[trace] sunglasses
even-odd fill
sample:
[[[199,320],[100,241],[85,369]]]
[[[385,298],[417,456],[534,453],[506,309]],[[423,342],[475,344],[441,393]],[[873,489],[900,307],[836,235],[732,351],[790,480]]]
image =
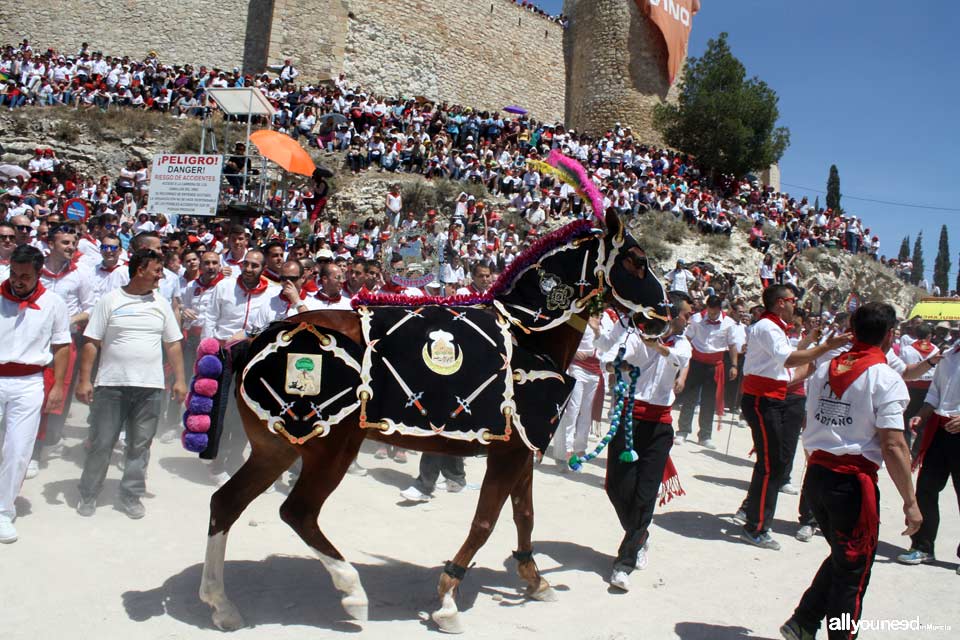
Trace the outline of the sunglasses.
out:
[[[24,232],[28,232],[32,231],[32,227],[29,225],[16,225],[15,228],[17,231]]]
[[[279,279],[282,282],[295,282],[301,278],[301,276],[280,276]]]
[[[780,298],[785,302],[789,302],[795,304],[796,304],[797,298],[795,297],[783,297],[785,298]]]
[[[15,241],[16,236],[14,235],[9,235],[3,234],[5,235],[0,235],[0,241]]]
[[[103,227],[107,230],[117,230],[120,226],[116,224],[107,224]]]
[[[106,252],[111,253],[120,251],[121,247],[120,246],[104,245],[100,247],[101,252]]]

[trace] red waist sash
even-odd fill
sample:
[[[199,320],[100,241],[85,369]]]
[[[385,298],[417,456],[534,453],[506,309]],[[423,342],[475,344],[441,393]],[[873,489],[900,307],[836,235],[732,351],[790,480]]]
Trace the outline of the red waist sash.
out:
[[[922,437],[918,454],[911,466],[912,470],[916,470],[922,466],[923,460],[928,450],[931,445],[935,435],[939,429],[946,425],[950,418],[941,415],[934,412],[928,420],[925,428]]]
[[[635,421],[651,422],[665,424],[672,424],[671,406],[652,405],[642,401],[634,401],[633,417]]]
[[[572,364],[592,374],[600,376],[601,372],[601,367],[599,359],[595,356],[591,356],[584,359],[575,359]]]
[[[706,353],[693,348],[692,351],[692,360],[700,363],[714,366],[714,381],[716,386],[715,395],[715,411],[717,415],[722,417],[724,414],[725,381],[724,352]]]
[[[41,365],[33,365],[18,363],[2,363],[0,366],[0,377],[20,377],[32,375],[43,372],[44,367]]]
[[[836,455],[817,449],[809,456],[808,464],[819,465],[838,473],[856,476],[861,488],[861,507],[859,516],[851,536],[842,542],[845,548],[845,556],[849,562],[870,554],[877,545],[879,518],[877,503],[877,474],[879,466],[863,456],[857,455]]]
[[[743,377],[743,394],[782,400],[786,398],[787,381],[773,379],[765,377],[750,374]]]

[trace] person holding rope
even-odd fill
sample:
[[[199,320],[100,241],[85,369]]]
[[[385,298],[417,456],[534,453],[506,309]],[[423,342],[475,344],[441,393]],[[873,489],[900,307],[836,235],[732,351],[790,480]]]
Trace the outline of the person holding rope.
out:
[[[683,335],[692,312],[689,296],[673,291],[670,296],[673,313],[669,334],[661,339],[641,340],[637,334],[631,334],[625,344],[624,360],[637,375],[632,417],[613,437],[607,459],[606,492],[625,531],[618,551],[610,581],[612,587],[625,591],[630,589],[629,575],[634,570],[642,570],[647,566],[648,532],[658,496],[666,489],[663,501],[681,493],[669,455],[673,442],[671,408],[677,393],[683,388],[691,356],[691,345]],[[665,468],[669,473],[672,483],[665,483]]]
[[[904,535],[916,534],[923,521],[911,478],[910,451],[903,436],[903,413],[910,399],[903,379],[886,362],[885,352],[889,349],[897,321],[895,310],[889,304],[870,302],[855,310],[851,320],[855,341],[851,349],[820,365],[810,380],[806,407],[807,423],[802,439],[809,458],[804,484],[805,495],[830,546],[830,555],[825,559],[791,617],[779,630],[787,640],[813,639],[826,617],[829,639],[853,638],[853,623],[858,622],[878,543],[879,529],[879,496],[876,473],[883,462],[903,501],[906,529]]]

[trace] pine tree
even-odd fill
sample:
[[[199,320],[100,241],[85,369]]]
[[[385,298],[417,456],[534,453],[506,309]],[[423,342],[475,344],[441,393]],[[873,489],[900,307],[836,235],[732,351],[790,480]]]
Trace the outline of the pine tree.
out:
[[[914,244],[912,260],[913,266],[910,281],[912,284],[916,285],[920,283],[924,276],[924,269],[922,245],[922,230],[918,235]]]
[[[947,296],[949,292],[949,279],[948,277],[951,265],[949,257],[950,253],[948,239],[948,234],[946,225],[942,225],[940,235],[938,252],[934,263],[933,284],[940,288],[941,295]]]
[[[814,206],[814,210],[819,212],[820,208],[819,200],[819,196],[818,194],[815,198]]]
[[[903,238],[899,251],[898,258],[899,263],[910,258],[910,240],[909,235]]]
[[[840,205],[841,198],[839,170],[835,165],[831,165],[827,184],[826,207],[836,212],[842,212]]]

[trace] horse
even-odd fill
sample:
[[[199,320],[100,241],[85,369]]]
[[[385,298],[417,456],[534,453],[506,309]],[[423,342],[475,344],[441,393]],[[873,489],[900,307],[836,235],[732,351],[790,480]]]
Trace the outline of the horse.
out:
[[[326,499],[335,490],[366,439],[411,450],[463,456],[487,455],[487,465],[476,509],[466,540],[446,565],[438,583],[440,606],[431,616],[442,632],[462,633],[463,625],[454,596],[474,555],[488,539],[509,496],[517,532],[516,567],[531,600],[556,601],[557,594],[541,574],[533,557],[532,534],[534,522],[532,483],[535,457],[525,438],[510,437],[510,415],[506,412],[507,436],[468,440],[416,436],[367,425],[363,407],[322,429],[321,437],[297,438],[273,428],[239,396],[253,350],[233,364],[239,413],[252,450],[244,465],[211,497],[207,544],[199,597],[212,608],[213,623],[222,630],[237,630],[245,625],[242,615],[225,593],[223,570],[228,532],[251,501],[270,487],[299,456],[303,470],[280,509],[280,517],[316,552],[322,565],[329,571],[346,614],[363,623],[368,617],[368,599],[356,570],[321,531],[318,518]],[[648,266],[644,252],[623,226],[614,212],[609,211],[601,228],[582,220],[549,235],[523,255],[494,284],[485,299],[366,300],[372,304],[392,302],[407,306],[452,303],[485,306],[507,324],[517,347],[546,357],[560,373],[568,369],[589,320],[591,299],[600,296],[620,310],[645,335],[659,335],[669,319],[664,288]],[[281,327],[310,329],[323,336],[337,336],[352,348],[364,345],[364,329],[356,311],[314,311],[291,317]]]

